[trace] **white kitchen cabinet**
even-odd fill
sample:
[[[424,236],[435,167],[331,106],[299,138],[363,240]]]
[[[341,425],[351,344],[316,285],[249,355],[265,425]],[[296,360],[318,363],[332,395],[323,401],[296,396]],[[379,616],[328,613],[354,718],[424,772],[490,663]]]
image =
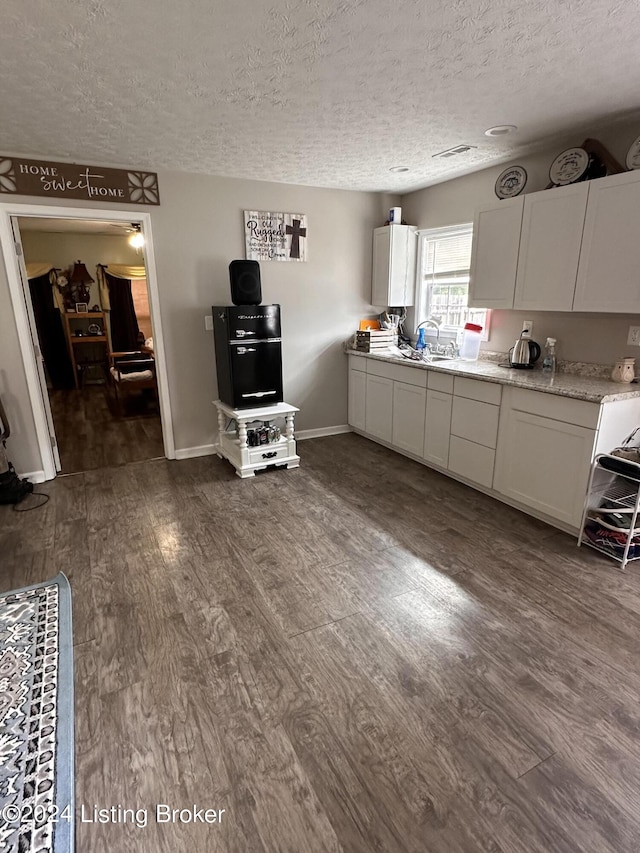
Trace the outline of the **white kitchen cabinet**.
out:
[[[477,210],[474,219],[473,236],[468,303],[470,307],[513,309],[518,255],[524,203],[524,196],[512,199],[498,200],[482,206]]]
[[[363,359],[358,359],[350,358],[348,401],[348,424],[357,429],[364,431],[366,426],[366,386],[367,376],[366,372],[351,364],[351,362],[361,362],[363,369],[366,365]]]
[[[455,396],[453,400],[451,424],[451,434],[491,448],[495,448],[497,437],[500,406]]]
[[[589,194],[573,309],[574,311],[640,313],[640,189],[640,170],[602,178],[589,183]]]
[[[449,470],[467,480],[478,484],[487,488],[491,488],[493,480],[495,454],[495,450],[451,434],[449,450]]]
[[[501,416],[494,487],[499,492],[523,505],[572,527],[579,527],[587,486],[596,433],[593,429],[545,417],[504,406]]]
[[[395,382],[393,396],[393,411],[392,444],[400,449],[418,456],[422,456],[424,441],[426,394],[426,388],[401,382]]]
[[[379,307],[412,306],[414,302],[416,264],[417,232],[412,226],[400,225],[390,225],[375,229],[373,237],[372,304]]]
[[[446,469],[448,465],[452,403],[452,394],[430,389],[427,389],[423,456],[425,460]]]
[[[388,378],[375,375],[367,374],[366,380],[365,421],[365,428],[367,433],[386,442],[390,443],[392,438],[393,418],[393,397],[394,381]]]
[[[587,182],[534,193],[524,197],[524,209],[517,269],[514,308],[526,310],[572,311],[588,196],[590,186]]]

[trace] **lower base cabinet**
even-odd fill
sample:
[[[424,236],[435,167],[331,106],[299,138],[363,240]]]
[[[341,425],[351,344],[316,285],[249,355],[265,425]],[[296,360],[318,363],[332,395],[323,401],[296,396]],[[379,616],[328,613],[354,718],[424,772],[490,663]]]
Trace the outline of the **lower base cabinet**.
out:
[[[450,438],[448,469],[464,478],[487,488],[491,488],[493,483],[495,451],[492,449],[452,434]]]
[[[365,430],[366,422],[366,386],[367,376],[366,372],[352,368],[349,372],[348,411],[348,423],[356,429]]]
[[[400,449],[418,456],[422,455],[424,443],[426,392],[425,388],[400,382],[394,382],[392,444]]]
[[[394,383],[391,379],[375,375],[367,374],[366,381],[366,402],[365,406],[366,418],[366,432],[375,437],[390,443],[392,439],[393,423],[393,399]]]
[[[595,453],[608,452],[640,423],[640,399],[594,403],[533,390],[515,388],[434,371],[351,356],[349,376],[349,424],[370,437],[482,489],[565,530],[578,530],[592,461]]]
[[[508,408],[502,413],[494,488],[502,494],[537,511],[573,527],[579,527],[588,481],[596,434],[595,430]]]
[[[443,468],[447,468],[449,456],[450,430],[452,407],[452,394],[429,389],[426,396],[426,410],[424,436],[423,457],[426,461]]]

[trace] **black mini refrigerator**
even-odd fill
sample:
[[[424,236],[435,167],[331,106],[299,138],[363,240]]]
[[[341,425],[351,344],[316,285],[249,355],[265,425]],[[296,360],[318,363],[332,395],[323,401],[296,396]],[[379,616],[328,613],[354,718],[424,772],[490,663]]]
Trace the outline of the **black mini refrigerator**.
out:
[[[279,304],[266,305],[255,305],[213,306],[215,349],[219,400],[235,409],[250,408],[271,405],[283,401],[280,311]]]

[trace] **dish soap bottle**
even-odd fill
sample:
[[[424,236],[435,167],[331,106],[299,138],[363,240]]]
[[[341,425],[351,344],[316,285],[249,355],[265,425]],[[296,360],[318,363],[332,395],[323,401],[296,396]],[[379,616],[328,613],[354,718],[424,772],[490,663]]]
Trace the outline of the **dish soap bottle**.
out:
[[[557,364],[556,351],[555,352],[556,339],[548,336],[545,346],[545,355],[542,367],[543,372],[550,375],[555,373]]]
[[[425,329],[421,327],[418,331],[418,337],[416,345],[416,350],[421,354],[423,354],[426,348]]]

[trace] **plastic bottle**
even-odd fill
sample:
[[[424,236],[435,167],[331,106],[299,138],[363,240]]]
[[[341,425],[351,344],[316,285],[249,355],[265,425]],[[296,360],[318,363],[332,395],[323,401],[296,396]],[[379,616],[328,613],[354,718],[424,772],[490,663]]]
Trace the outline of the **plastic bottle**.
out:
[[[555,352],[556,339],[548,336],[545,346],[545,355],[542,367],[543,372],[550,375],[555,373],[557,365],[556,350]]]
[[[472,323],[467,323],[464,327],[462,340],[462,344],[460,348],[460,358],[466,360],[474,361],[478,358],[482,333],[482,326]]]
[[[416,345],[416,349],[421,353],[423,353],[426,347],[425,332],[425,328],[420,328],[418,331],[418,337]]]

